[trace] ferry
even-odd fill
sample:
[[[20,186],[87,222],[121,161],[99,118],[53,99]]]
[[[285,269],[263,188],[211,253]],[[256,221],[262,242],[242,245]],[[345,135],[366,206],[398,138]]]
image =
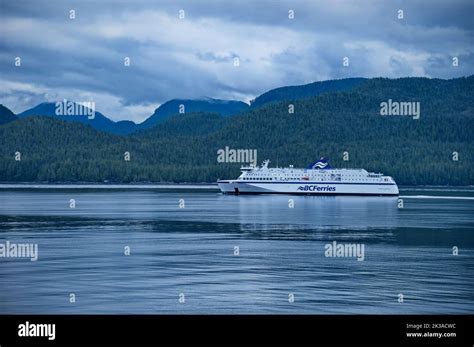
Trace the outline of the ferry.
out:
[[[323,157],[305,168],[295,168],[291,165],[286,168],[268,168],[270,160],[265,160],[261,166],[250,165],[241,167],[242,174],[235,180],[217,180],[218,185],[222,193],[227,194],[290,194],[313,195],[356,195],[395,196],[399,194],[399,189],[394,179],[381,173],[368,172],[364,169],[339,169],[330,167],[328,158]]]

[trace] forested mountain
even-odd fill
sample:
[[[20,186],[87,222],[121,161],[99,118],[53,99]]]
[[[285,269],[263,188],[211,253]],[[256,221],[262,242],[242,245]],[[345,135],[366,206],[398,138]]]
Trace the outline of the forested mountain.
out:
[[[273,164],[303,166],[323,155],[330,157],[332,166],[356,168],[360,167],[390,175],[401,185],[413,184],[474,185],[474,76],[450,80],[443,80],[419,78],[387,79],[371,79],[348,91],[327,93],[314,97],[294,101],[294,114],[288,113],[288,102],[273,103],[229,117],[208,113],[189,113],[174,116],[152,128],[126,136],[118,136],[97,131],[85,125],[41,117],[31,117],[0,126],[0,181],[58,181],[163,182],[212,182],[219,178],[235,178],[239,173],[240,163],[228,164],[217,163],[217,151],[226,147],[237,149],[257,149],[259,162],[269,157]],[[420,119],[409,116],[380,116],[380,104],[389,99],[398,102],[420,102]],[[16,151],[21,152],[21,161],[14,161]],[[348,152],[350,161],[343,161],[343,152]],[[124,160],[124,152],[130,152],[130,161]],[[453,152],[458,152],[458,160],[453,160]]]
[[[259,96],[251,101],[251,107],[254,108],[273,102],[288,101],[292,101],[317,96],[324,93],[350,90],[358,86],[367,79],[362,78],[349,78],[345,79],[323,81],[297,86],[287,86],[273,89]]]
[[[16,115],[9,109],[3,105],[1,103],[0,106],[0,125],[3,124],[13,121],[18,119]]]
[[[95,111],[93,118],[90,116],[83,114],[79,114],[75,113],[71,115],[58,115],[56,111],[56,103],[42,103],[17,115],[22,118],[29,116],[45,116],[69,122],[76,122],[88,125],[98,130],[116,134],[129,134],[135,130],[135,123],[129,121],[115,122],[104,116],[102,113]],[[75,102],[71,104],[77,105]]]
[[[143,122],[139,124],[127,120],[116,122],[111,120],[99,112],[95,111],[94,118],[89,117],[83,114],[62,115],[58,115],[56,111],[56,103],[42,103],[19,114],[18,117],[23,118],[29,116],[46,116],[70,122],[76,122],[91,126],[95,129],[105,132],[115,134],[126,135],[138,130],[148,129],[153,127],[158,124],[163,122],[175,114],[180,114],[180,106],[184,106],[183,113],[204,112],[214,112],[224,116],[228,116],[236,114],[249,108],[245,102],[231,100],[209,99],[195,100],[175,99],[164,103],[158,107],[152,115]]]
[[[250,106],[245,103],[240,101],[231,100],[209,99],[194,100],[176,99],[171,100],[164,103],[157,108],[153,114],[142,123],[138,125],[138,129],[148,129],[166,120],[173,115],[186,113],[205,112],[210,112],[219,114],[223,116],[228,116],[236,114],[245,110]],[[182,107],[182,112],[180,112],[180,107]]]

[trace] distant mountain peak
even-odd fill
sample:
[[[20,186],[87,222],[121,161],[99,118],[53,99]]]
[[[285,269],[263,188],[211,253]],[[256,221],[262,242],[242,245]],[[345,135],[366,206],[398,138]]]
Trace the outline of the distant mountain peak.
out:
[[[106,117],[101,113],[94,110],[93,117],[90,112],[89,114],[90,108],[70,100],[66,100],[69,104],[64,104],[64,100],[56,102],[43,102],[17,115],[21,118],[29,116],[44,116],[71,122],[78,122],[92,127],[95,129],[116,134],[129,134],[135,130],[135,124],[132,122],[115,122]],[[73,113],[68,107],[70,104],[74,104]],[[80,114],[76,114],[76,110],[81,111]],[[63,112],[56,112],[62,108]],[[62,106],[58,104],[58,102],[63,104]],[[81,105],[81,108],[76,106]]]
[[[230,116],[248,109],[249,105],[241,101],[233,100],[216,99],[207,97],[196,99],[172,99],[162,104],[155,110],[153,114],[142,123],[138,125],[140,129],[148,129],[162,122],[176,114],[201,112],[216,113],[220,114],[222,116]]]

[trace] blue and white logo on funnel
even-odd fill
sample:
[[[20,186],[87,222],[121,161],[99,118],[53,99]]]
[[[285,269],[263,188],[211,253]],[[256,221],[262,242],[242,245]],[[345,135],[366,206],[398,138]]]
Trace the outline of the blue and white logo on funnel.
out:
[[[322,169],[327,167],[328,163],[327,162],[325,163],[320,161],[316,163],[313,167],[313,169],[316,168]]]
[[[332,168],[329,166],[328,158],[322,157],[319,160],[313,163],[306,168],[309,169],[328,169]]]

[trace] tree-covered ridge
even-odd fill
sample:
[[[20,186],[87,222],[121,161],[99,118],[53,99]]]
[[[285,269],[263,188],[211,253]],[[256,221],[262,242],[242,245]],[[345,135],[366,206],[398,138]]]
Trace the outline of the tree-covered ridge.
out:
[[[238,149],[257,149],[259,162],[269,157],[273,164],[304,166],[323,155],[330,157],[332,166],[339,167],[364,168],[393,176],[399,184],[433,184],[474,185],[474,145],[473,141],[474,119],[474,77],[467,78],[444,80],[417,78],[396,79],[372,79],[349,91],[323,94],[317,97],[271,104],[228,118],[208,113],[176,115],[153,128],[127,136],[118,136],[99,132],[84,125],[45,118],[31,117],[0,126],[1,149],[0,154],[0,181],[79,181],[144,182],[212,182],[219,178],[235,178],[239,173],[240,164],[217,163],[217,150],[227,147]],[[408,116],[380,116],[380,103],[388,100],[420,102],[421,116],[417,121]],[[288,102],[294,103],[294,115],[288,112]],[[15,151],[21,152],[21,161],[14,161]],[[343,161],[343,152],[348,152],[350,161]],[[130,152],[130,161],[124,160],[124,152]],[[453,152],[459,152],[459,160],[453,160]]]
[[[351,90],[358,86],[366,80],[365,78],[345,78],[347,79],[320,81],[303,85],[293,86],[287,86],[273,89],[264,93],[251,101],[251,107],[255,108],[260,107],[266,104],[289,100],[295,100],[317,96],[324,93],[342,91]]]
[[[69,122],[79,123],[90,126],[95,129],[108,133],[122,135],[127,135],[139,131],[151,128],[177,114],[181,114],[180,109],[185,113],[202,112],[211,112],[219,114],[223,116],[230,116],[245,110],[249,107],[246,103],[239,101],[231,100],[209,99],[198,100],[174,99],[164,103],[157,108],[153,114],[140,124],[136,124],[132,121],[126,120],[115,122],[91,108],[84,109],[92,114],[77,113],[76,109],[82,104],[66,100],[62,101],[58,104],[49,102],[42,103],[19,114],[18,117],[22,118],[30,116],[44,116]],[[0,105],[0,124],[7,123],[16,119],[16,115],[10,116],[6,113],[8,109]],[[64,108],[58,113],[57,107],[62,107],[64,102]],[[69,111],[69,106],[73,111]]]
[[[160,123],[164,122],[172,116],[177,114],[202,112],[215,113],[225,116],[230,116],[246,110],[250,106],[242,101],[214,99],[207,98],[198,100],[176,99],[171,100],[164,103],[157,108],[152,115],[143,122],[137,125],[137,130],[144,129],[148,129],[155,126]]]
[[[90,126],[95,129],[100,130],[104,132],[124,135],[129,134],[135,130],[135,123],[128,121],[124,121],[114,122],[99,112],[94,111],[88,108],[86,110],[92,114],[76,113],[68,114],[66,106],[58,115],[56,103],[46,102],[38,105],[19,114],[18,117],[21,118],[32,116],[45,116],[64,121],[84,124]],[[67,101],[70,106],[79,106],[80,104],[73,102]]]
[[[18,118],[11,110],[4,106],[5,105],[0,104],[0,124],[4,124],[18,119]]]

